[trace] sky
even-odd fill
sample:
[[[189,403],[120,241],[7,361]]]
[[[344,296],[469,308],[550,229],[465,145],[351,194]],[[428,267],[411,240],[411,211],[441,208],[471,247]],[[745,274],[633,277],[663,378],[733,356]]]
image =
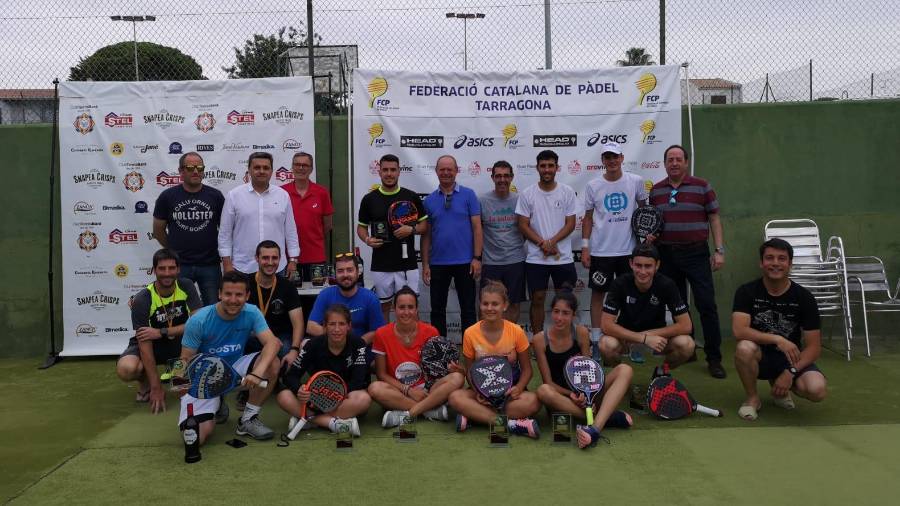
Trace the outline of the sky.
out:
[[[666,63],[689,62],[690,78],[718,77],[758,87],[765,74],[780,75],[782,82],[771,81],[776,94],[803,98],[808,94],[809,62],[812,58],[815,95],[847,91],[855,96],[868,94],[870,73],[876,73],[876,96],[900,96],[900,0],[758,0],[753,2],[729,0],[666,0]],[[284,25],[306,26],[305,3],[294,0],[221,1],[125,0],[8,0],[0,18],[0,88],[49,87],[54,77],[65,79],[71,66],[103,46],[132,39],[132,24],[108,20],[110,15],[156,15],[157,21],[137,24],[137,39],[172,46],[197,59],[209,79],[225,78],[221,67],[234,64],[234,48],[256,33],[271,34]],[[520,70],[545,68],[545,21],[543,0],[433,1],[333,0],[314,2],[314,31],[322,37],[322,44],[358,45],[361,67],[431,71],[462,70],[464,46],[470,70]],[[643,47],[659,62],[659,0],[551,1],[552,68],[593,68],[614,65],[630,46]],[[485,13],[484,19],[467,21],[446,18],[446,12]],[[745,92],[745,100],[758,99]]]

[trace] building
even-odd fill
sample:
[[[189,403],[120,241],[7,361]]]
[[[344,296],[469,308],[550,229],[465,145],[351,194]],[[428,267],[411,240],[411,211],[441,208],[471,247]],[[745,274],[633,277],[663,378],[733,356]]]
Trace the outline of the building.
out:
[[[47,123],[53,123],[54,89],[0,89],[0,124]]]
[[[690,102],[693,105],[710,104],[733,104],[742,103],[742,84],[719,78],[699,78],[697,79],[690,79]],[[687,91],[684,80],[681,80],[681,85],[682,103],[688,103]]]

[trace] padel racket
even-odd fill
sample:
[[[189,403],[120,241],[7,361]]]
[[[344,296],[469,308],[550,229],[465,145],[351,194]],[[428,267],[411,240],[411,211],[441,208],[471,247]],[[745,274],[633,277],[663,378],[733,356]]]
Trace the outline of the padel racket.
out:
[[[449,363],[459,361],[459,347],[447,338],[442,336],[435,336],[427,341],[422,347],[420,352],[422,369],[425,375],[426,387],[430,389],[435,383],[435,382],[449,374]]]
[[[219,356],[204,353],[196,355],[188,361],[177,359],[173,360],[170,365],[171,385],[170,389],[175,392],[188,394],[198,399],[209,399],[221,396],[243,385],[243,377],[227,362]],[[262,379],[259,384],[259,388],[267,388],[268,380]]]
[[[666,420],[676,420],[690,415],[695,411],[714,417],[724,416],[721,411],[698,404],[682,383],[670,376],[661,376],[654,379],[648,388],[647,395],[647,405],[650,412],[659,418]]]
[[[593,425],[593,401],[596,396],[603,388],[605,377],[601,365],[591,358],[577,355],[569,358],[565,365],[565,376],[571,390],[584,394],[586,401],[585,407],[587,423],[589,425]]]
[[[633,213],[631,223],[632,229],[641,242],[645,242],[648,235],[658,235],[663,226],[663,212],[658,208],[652,205],[648,205],[637,208]]]
[[[289,440],[294,440],[305,425],[308,419],[307,412],[308,408],[312,408],[319,413],[329,413],[337,409],[347,394],[347,385],[341,376],[331,371],[319,371],[309,378],[305,385],[310,394],[309,401],[301,407],[301,416],[288,435]]]
[[[513,385],[513,369],[506,357],[494,355],[487,355],[476,360],[469,369],[469,381],[474,390],[491,404],[497,411],[502,413],[507,399],[507,393]]]
[[[419,219],[419,212],[417,208],[411,201],[402,200],[393,202],[389,208],[388,213],[388,222],[392,232],[405,225],[415,227]],[[408,245],[404,242],[402,246],[402,258],[409,258]]]

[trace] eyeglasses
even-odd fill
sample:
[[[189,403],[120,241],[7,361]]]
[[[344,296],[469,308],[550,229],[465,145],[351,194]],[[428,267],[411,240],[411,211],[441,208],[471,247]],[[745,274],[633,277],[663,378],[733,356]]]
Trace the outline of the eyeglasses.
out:
[[[670,197],[668,202],[670,206],[674,206],[677,204],[676,197],[680,190],[674,189],[670,191]]]
[[[205,169],[205,165],[186,165],[182,167],[186,172],[194,172],[203,173]]]
[[[454,194],[450,193],[452,194],[446,194],[445,196],[444,205],[444,209],[446,210],[450,209],[452,200],[452,195]]]

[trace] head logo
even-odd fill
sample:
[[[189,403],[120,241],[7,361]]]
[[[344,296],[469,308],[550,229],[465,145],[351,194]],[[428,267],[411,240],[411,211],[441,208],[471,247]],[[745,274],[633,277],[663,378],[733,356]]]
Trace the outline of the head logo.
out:
[[[481,174],[481,167],[479,163],[476,161],[474,161],[469,164],[468,168],[470,176],[475,177]]]
[[[373,160],[369,165],[370,174],[375,175],[377,175],[380,169],[380,164],[378,160]]]
[[[90,133],[94,129],[95,123],[92,117],[89,113],[85,112],[76,117],[73,123],[75,130],[83,135]]]
[[[377,142],[378,140],[378,144],[381,144],[385,142],[384,139],[380,139],[384,132],[383,124],[379,123],[374,123],[369,127],[368,132],[370,136],[370,146]]]
[[[142,174],[136,171],[131,171],[125,175],[123,179],[123,183],[126,189],[134,193],[140,191],[144,186],[145,181]]]
[[[84,201],[79,201],[74,204],[73,212],[76,214],[83,213],[92,213],[94,210],[94,206]]]
[[[370,96],[369,107],[373,108],[377,98],[385,94],[388,90],[388,81],[382,77],[374,77],[367,86],[367,90]],[[387,105],[388,101],[384,100],[379,100],[379,104]]]
[[[75,332],[76,336],[96,336],[97,331],[96,327],[90,324],[85,323],[81,323],[75,328]]]
[[[144,213],[148,213],[148,206],[147,202],[143,201],[139,201],[135,203],[135,208],[134,212],[139,214]]]
[[[508,124],[502,128],[501,133],[504,139],[504,147],[511,147],[516,145],[518,141],[514,139],[518,132],[516,124]]]
[[[93,231],[89,230],[85,230],[79,234],[78,241],[79,248],[83,250],[88,252],[93,250],[97,248],[99,244],[99,238]]]
[[[292,182],[294,179],[292,171],[282,166],[278,168],[275,172],[275,178],[280,182],[284,183],[288,182]]]
[[[231,125],[253,125],[255,122],[255,114],[251,111],[246,111],[240,112],[233,110],[227,114],[226,119],[227,123]]]
[[[113,112],[109,112],[104,118],[104,123],[107,127],[114,128],[128,128],[132,127],[133,123],[133,118],[131,114],[124,114],[118,115]]]
[[[202,133],[206,133],[214,129],[216,121],[213,114],[208,112],[204,112],[199,114],[194,122],[195,127]]]
[[[113,244],[135,244],[138,242],[139,236],[136,231],[130,230],[122,231],[117,228],[112,230],[109,234],[109,241]]]
[[[302,142],[294,139],[288,139],[283,142],[282,149],[284,151],[294,150],[298,150],[302,149]]]
[[[581,166],[580,162],[576,159],[568,163],[568,170],[570,175],[576,175],[581,172]]]
[[[126,278],[129,273],[129,267],[125,264],[116,264],[113,271],[117,278]]]
[[[651,73],[644,73],[635,84],[640,93],[638,103],[638,105],[643,105],[645,97],[656,88],[657,84],[656,76]],[[658,96],[652,96],[654,97],[658,100]]]
[[[641,123],[640,130],[643,135],[642,139],[642,143],[647,143],[649,139],[651,141],[656,137],[651,135],[655,128],[656,124],[654,120],[648,119]]]
[[[181,184],[181,176],[178,174],[169,174],[164,171],[162,171],[156,175],[156,181],[157,185],[165,187],[176,186]]]

